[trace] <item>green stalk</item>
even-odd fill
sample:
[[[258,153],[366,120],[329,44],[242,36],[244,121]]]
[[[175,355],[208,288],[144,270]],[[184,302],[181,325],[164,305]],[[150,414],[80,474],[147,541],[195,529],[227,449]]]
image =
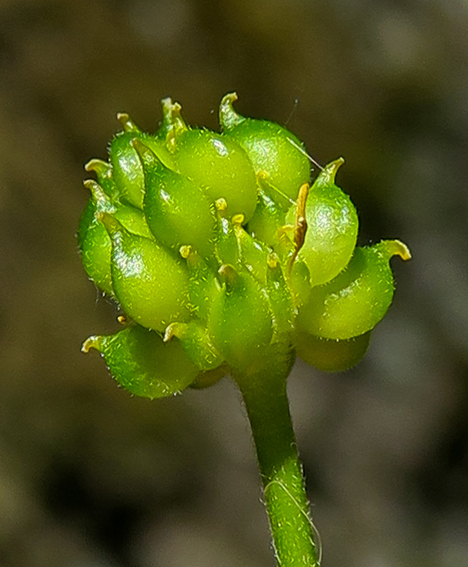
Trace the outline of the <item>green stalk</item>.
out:
[[[306,494],[302,468],[298,456],[294,432],[292,426],[286,387],[286,382],[290,367],[280,364],[268,364],[269,375],[265,375],[264,371],[256,371],[245,374],[236,374],[234,378],[241,391],[250,422],[263,484],[265,505],[267,510],[278,567],[316,567],[320,565],[319,554],[314,539],[314,528],[310,513],[310,506]]]

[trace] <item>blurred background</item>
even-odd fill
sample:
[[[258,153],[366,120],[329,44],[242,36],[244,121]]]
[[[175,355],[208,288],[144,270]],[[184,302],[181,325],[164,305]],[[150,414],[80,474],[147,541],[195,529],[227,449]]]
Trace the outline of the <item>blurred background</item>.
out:
[[[375,330],[368,356],[355,370],[335,375],[320,373],[298,361],[289,382],[292,410],[314,516],[324,544],[323,567],[461,567],[468,564],[468,7],[466,0],[249,0],[0,0],[0,567],[274,567],[248,425],[235,388],[227,379],[207,391],[186,391],[182,397],[154,402],[133,398],[114,384],[97,354],[82,355],[79,346],[88,335],[116,330],[114,307],[100,297],[81,267],[75,234],[88,194],[82,186],[83,164],[93,157],[105,158],[107,142],[119,127],[115,112],[127,111],[142,128],[154,132],[160,119],[159,99],[169,95],[182,103],[187,122],[217,129],[217,106],[224,93],[237,90],[239,112],[283,123],[304,140],[311,155],[323,164],[342,155],[346,160],[337,182],[351,196],[360,214],[360,244],[398,236],[411,247],[414,258],[410,263],[392,260],[398,284],[395,301],[385,321]]]

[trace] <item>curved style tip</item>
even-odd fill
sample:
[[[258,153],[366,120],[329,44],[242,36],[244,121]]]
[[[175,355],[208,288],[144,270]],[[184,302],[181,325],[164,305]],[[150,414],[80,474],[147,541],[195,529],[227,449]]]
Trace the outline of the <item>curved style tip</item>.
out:
[[[182,107],[180,103],[174,101],[168,109],[168,115],[169,121],[172,127],[172,135],[176,136],[189,129],[189,128],[182,116]]]
[[[317,179],[321,183],[334,184],[335,182],[336,175],[339,169],[345,162],[344,158],[340,157],[326,165],[322,170]]]
[[[91,349],[94,349],[99,351],[100,353],[100,337],[96,335],[90,337],[84,341],[81,348],[81,352],[87,354],[88,354]]]
[[[225,198],[223,196],[215,201],[215,205],[216,209],[219,213],[223,213],[227,208],[227,202]]]
[[[240,227],[244,224],[245,220],[245,216],[241,213],[233,215],[233,216],[231,220],[234,227]]]
[[[117,118],[120,123],[121,123],[123,128],[125,132],[140,132],[140,130],[133,120],[131,119],[127,113],[117,113]]]
[[[130,142],[130,144],[135,150],[143,163],[149,164],[153,164],[160,161],[156,154],[155,154],[151,148],[138,138],[133,138]]]
[[[93,179],[87,179],[83,181],[83,186],[87,189],[94,194],[94,192],[97,188],[101,189],[100,185]]]
[[[182,258],[187,260],[192,253],[193,252],[192,247],[191,245],[182,245],[179,249],[179,253]]]
[[[170,97],[166,97],[162,99],[161,100],[161,106],[163,110],[163,112],[169,112],[173,105],[172,98]]]
[[[187,331],[188,325],[183,323],[178,322],[174,322],[169,325],[165,330],[163,337],[163,342],[166,343],[170,342],[174,337],[181,338]]]
[[[394,249],[393,255],[398,255],[405,261],[409,261],[412,257],[412,255],[410,250],[407,245],[402,242],[398,240],[393,240],[395,241],[392,241]]]
[[[92,179],[88,179],[83,181],[84,187],[90,191],[94,202],[104,206],[110,204],[110,199],[106,194],[104,190],[99,183]]]
[[[218,273],[221,277],[225,283],[233,283],[237,280],[238,276],[238,274],[236,270],[232,265],[228,264],[224,264],[219,268]]]
[[[395,256],[400,256],[401,260],[407,261],[412,258],[411,252],[406,244],[399,240],[385,240],[375,245],[376,248],[381,250],[385,256],[389,259]]]
[[[165,334],[164,332],[163,341],[164,343],[168,343],[175,335],[174,330],[175,332],[175,327],[176,323],[171,323],[165,330]]]
[[[89,162],[85,164],[84,169],[88,172],[94,172],[98,175],[106,176],[110,176],[112,168],[109,163],[97,158],[92,158]]]
[[[225,95],[222,99],[220,103],[219,112],[219,121],[221,126],[223,130],[229,130],[233,128],[242,122],[246,120],[246,118],[237,113],[232,104],[239,99],[236,92],[232,92]]]

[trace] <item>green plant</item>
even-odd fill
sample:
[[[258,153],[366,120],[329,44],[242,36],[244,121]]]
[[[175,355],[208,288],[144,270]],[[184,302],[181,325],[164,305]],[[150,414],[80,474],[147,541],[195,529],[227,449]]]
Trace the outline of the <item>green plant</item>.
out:
[[[310,186],[310,161],[302,143],[286,129],[272,122],[241,117],[233,108],[236,94],[227,94],[220,104],[221,133],[188,127],[181,116],[181,106],[167,98],[163,102],[163,122],[155,135],[144,133],[124,114],[118,115],[124,129],[110,142],[109,161],[92,160],[85,168],[96,173],[97,181],[85,181],[92,195],[80,222],[78,239],[86,272],[100,289],[116,300],[125,315],[126,328],[112,336],[92,336],[82,345],[85,352],[94,347],[103,355],[113,377],[133,394],[153,398],[175,395],[187,387],[203,388],[212,385],[228,373],[240,388],[251,424],[278,565],[285,567],[318,566],[320,561],[293,432],[286,393],[286,381],[297,354],[321,370],[342,371],[356,364],[365,354],[373,327],[383,318],[392,301],[394,286],[389,260],[394,254],[409,260],[409,249],[399,241],[384,241],[369,247],[356,247],[358,220],[352,201],[334,182],[343,159],[335,160],[321,170]]]

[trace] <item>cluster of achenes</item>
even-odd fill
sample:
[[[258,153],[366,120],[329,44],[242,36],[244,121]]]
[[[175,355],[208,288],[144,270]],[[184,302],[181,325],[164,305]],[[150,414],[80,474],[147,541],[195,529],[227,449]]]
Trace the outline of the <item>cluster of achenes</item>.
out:
[[[85,167],[96,174],[97,180],[84,181],[92,195],[81,219],[78,236],[85,272],[103,292],[118,302],[128,326],[114,335],[89,337],[82,350],[96,349],[102,353],[114,378],[133,394],[154,398],[175,394],[188,386],[201,387],[211,385],[228,372],[247,374],[268,356],[272,345],[280,343],[320,370],[341,371],[357,363],[367,350],[371,331],[384,316],[392,301],[394,283],[389,261],[394,254],[409,259],[408,247],[398,241],[383,241],[370,247],[356,247],[358,216],[350,199],[334,182],[341,158],[324,167],[310,186],[310,160],[302,143],[289,131],[273,122],[242,117],[231,106],[237,95],[228,93],[220,104],[221,133],[187,126],[181,116],[179,104],[163,99],[163,122],[154,136],[141,131],[125,113],[118,116],[124,128],[110,143],[108,163],[94,158]]]

